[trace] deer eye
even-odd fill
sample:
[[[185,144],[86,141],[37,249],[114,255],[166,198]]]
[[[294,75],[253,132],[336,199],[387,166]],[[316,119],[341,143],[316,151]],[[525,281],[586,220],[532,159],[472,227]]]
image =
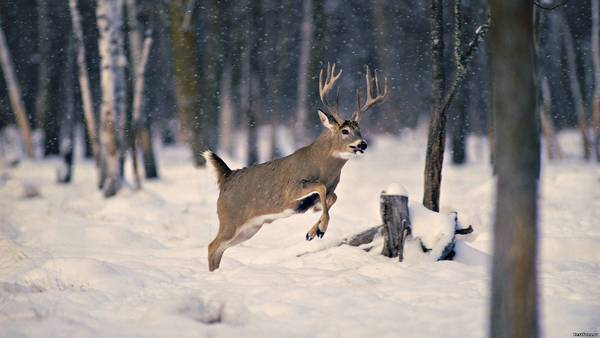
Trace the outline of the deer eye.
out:
[[[342,134],[346,135],[350,133],[349,132],[347,129],[343,129],[341,130]]]

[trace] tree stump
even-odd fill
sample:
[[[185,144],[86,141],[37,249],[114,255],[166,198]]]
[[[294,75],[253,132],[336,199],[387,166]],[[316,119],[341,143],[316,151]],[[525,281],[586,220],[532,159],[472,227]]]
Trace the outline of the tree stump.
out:
[[[384,244],[382,255],[389,257],[398,257],[399,261],[403,261],[403,254],[404,242],[407,232],[411,225],[409,216],[408,201],[408,196],[389,194],[384,190],[380,196],[380,210],[383,224]]]

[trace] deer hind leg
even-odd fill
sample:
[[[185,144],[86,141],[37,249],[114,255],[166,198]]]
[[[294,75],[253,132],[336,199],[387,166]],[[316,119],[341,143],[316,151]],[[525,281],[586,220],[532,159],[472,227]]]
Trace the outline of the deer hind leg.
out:
[[[323,184],[317,183],[303,183],[302,195],[304,196],[311,193],[318,193],[322,207],[323,208],[322,213],[319,219],[309,230],[306,235],[306,240],[311,240],[315,237],[319,237],[322,238],[324,234],[327,229],[329,220],[329,205],[326,197],[327,193],[326,188]]]
[[[219,268],[221,259],[223,254],[225,250],[233,245],[235,235],[235,231],[227,231],[223,229],[228,229],[228,227],[225,227],[221,224],[219,228],[219,232],[213,241],[209,244],[208,249],[208,259],[209,271],[213,271]]]

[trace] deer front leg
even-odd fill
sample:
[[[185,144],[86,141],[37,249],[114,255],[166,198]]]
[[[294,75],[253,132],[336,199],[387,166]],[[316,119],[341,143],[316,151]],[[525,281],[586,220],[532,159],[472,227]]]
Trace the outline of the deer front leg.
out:
[[[334,193],[329,193],[331,194],[327,194],[326,197],[327,205],[329,206],[329,210],[337,200],[337,195]],[[314,212],[318,212],[322,211],[323,208],[322,207],[319,203],[313,207],[313,210]]]
[[[322,213],[318,221],[311,227],[306,235],[306,239],[310,241],[317,236],[322,238],[327,228],[329,220],[329,207],[330,209],[329,201],[326,188],[323,184],[319,183],[313,183],[303,182],[302,196],[312,193],[317,193],[319,196],[321,204],[323,208]]]
[[[309,230],[305,238],[309,241],[313,239],[315,235],[321,239],[324,235],[326,230],[327,230],[329,218],[329,211],[333,205],[337,200],[337,196],[334,192],[330,194],[326,195],[326,207],[323,207],[322,210],[327,213],[327,222],[322,222],[322,216]]]

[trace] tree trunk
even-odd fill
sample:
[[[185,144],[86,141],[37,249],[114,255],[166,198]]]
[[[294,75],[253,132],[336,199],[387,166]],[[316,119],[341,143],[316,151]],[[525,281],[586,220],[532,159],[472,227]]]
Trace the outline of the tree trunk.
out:
[[[75,48],[77,48],[77,61],[79,73],[79,83],[87,133],[92,152],[97,164],[99,163],[98,140],[96,129],[94,106],[88,71],[88,67],[86,61],[85,47],[83,37],[83,32],[81,24],[81,18],[77,6],[78,0],[69,0],[70,10],[72,22],[72,26],[74,38]]]
[[[542,91],[542,106],[540,110],[540,118],[542,130],[546,148],[547,155],[550,160],[563,158],[563,153],[559,143],[558,142],[552,118],[550,115],[551,105],[551,96],[548,78],[544,76],[542,80],[541,93]]]
[[[321,126],[318,120],[318,116],[315,111],[321,104],[320,98],[318,92],[318,76],[320,71],[327,60],[325,60],[327,48],[327,17],[325,11],[325,0],[311,0],[312,4],[312,34],[307,73],[299,75],[307,77],[307,93],[306,122],[303,126],[308,137],[313,137],[318,135]]]
[[[223,9],[224,3],[219,0],[205,1],[205,21],[203,53],[203,61],[201,81],[202,105],[201,116],[205,119],[207,124],[206,135],[208,141],[207,145],[212,149],[218,149],[218,125],[220,94],[220,84],[223,67],[222,48],[220,34],[225,28],[220,25],[223,18]]]
[[[594,90],[592,107],[593,115],[594,143],[594,147],[597,161],[600,162],[600,13],[600,0],[592,0],[591,4],[592,18],[591,42],[592,48],[592,57],[594,68]]]
[[[494,249],[492,279],[492,293],[490,319],[490,337],[537,337],[539,333],[537,318],[538,314],[536,261],[537,255],[537,183],[540,167],[539,133],[535,113],[534,54],[532,2],[513,0],[492,0],[490,4],[493,23],[491,35],[491,45],[493,89],[493,107],[497,176],[496,209],[494,227]]]
[[[202,153],[207,149],[208,141],[206,133],[206,116],[201,114],[202,108],[199,96],[200,92],[200,85],[198,79],[198,73],[199,69],[197,61],[198,57],[196,39],[194,30],[184,30],[183,25],[185,0],[171,0],[169,4],[170,31],[172,43],[172,51],[174,63],[175,96],[176,100],[177,110],[185,136],[190,143],[195,166],[203,166],[206,164]]]
[[[101,156],[100,175],[100,186],[105,197],[111,197],[117,193],[121,184],[121,179],[119,169],[119,161],[122,157],[123,132],[119,129],[123,127],[122,122],[126,113],[125,108],[126,97],[125,93],[126,87],[123,65],[124,56],[122,27],[123,21],[122,0],[99,0],[97,7],[98,28],[100,33],[99,48],[101,59],[101,81],[102,91],[101,114],[100,152]]]
[[[218,142],[219,146],[219,151],[229,155],[233,154],[233,135],[234,119],[232,97],[232,80],[231,67],[227,66],[222,76],[221,87],[221,97],[219,125],[219,138]]]
[[[131,141],[133,147],[137,147],[137,143],[147,139],[142,146],[142,156],[145,172],[145,178],[150,179],[158,177],[157,165],[155,159],[153,146],[150,129],[151,123],[144,93],[144,75],[142,75],[140,87],[139,110],[136,122],[135,109],[135,102],[134,105],[133,117],[134,123]],[[148,56],[143,60],[143,49],[146,45],[142,43],[142,29],[137,17],[138,13],[136,0],[127,0],[127,8],[129,32],[128,36],[130,45],[129,48],[133,62],[135,74],[133,81],[136,95],[137,95],[138,79],[139,73],[137,68],[143,62],[144,68],[141,73],[145,72],[145,66]],[[136,169],[135,174],[138,181],[139,175]],[[137,150],[135,150],[135,158],[137,163]]]
[[[578,127],[582,137],[583,158],[589,161],[591,152],[590,152],[589,125],[587,116],[585,111],[583,97],[578,75],[577,70],[575,48],[571,31],[567,20],[562,14],[560,17],[561,24],[563,31],[562,37],[567,61],[569,81],[574,105],[577,115]]]
[[[383,224],[384,242],[384,246],[381,254],[388,257],[398,257],[399,261],[403,261],[403,254],[404,242],[407,232],[411,225],[410,221],[408,205],[408,196],[394,195],[389,195],[384,192],[380,195],[380,210]]]
[[[24,149],[25,152],[28,157],[33,158],[34,156],[34,152],[29,123],[27,118],[27,114],[25,108],[22,98],[20,87],[17,80],[3,30],[0,23],[0,63],[6,84],[8,88],[11,105],[15,114],[17,124],[19,128]]]
[[[434,211],[439,211],[439,205],[443,159],[445,142],[446,115],[442,111],[445,86],[444,62],[443,19],[443,0],[431,0],[430,16],[431,34],[432,76],[432,106],[431,117],[429,126],[425,169],[424,174],[424,188],[423,205]]]
[[[60,121],[62,120],[63,106],[62,98],[64,89],[62,82],[66,58],[65,47],[68,43],[69,34],[64,34],[64,31],[68,31],[68,8],[66,2],[54,2],[47,0],[38,0],[38,42],[40,58],[38,81],[39,86],[36,101],[36,113],[38,120],[38,126],[43,129],[44,141],[44,155],[58,155],[60,151]]]
[[[454,118],[452,122],[453,126],[452,131],[452,162],[456,165],[463,165],[466,161],[466,148],[467,126],[467,114],[468,110],[466,102],[470,97],[469,93],[468,86],[462,87],[462,89],[457,100],[454,111]]]
[[[258,126],[262,116],[262,112],[261,89],[264,85],[264,75],[261,67],[259,54],[261,50],[260,37],[263,36],[262,17],[262,1],[258,0],[253,0],[251,6],[247,23],[249,28],[246,34],[246,50],[244,55],[245,59],[244,66],[243,75],[247,82],[247,88],[246,115],[248,126],[248,147],[247,166],[259,163],[259,153]]]
[[[135,183],[137,188],[141,188],[141,182],[138,165],[138,138],[140,138],[142,127],[142,116],[141,118],[144,93],[145,73],[146,65],[152,43],[152,36],[147,36],[144,40],[142,52],[138,59],[136,61],[136,66],[134,79],[135,87],[134,92],[132,118],[133,120],[131,141],[132,147],[132,159]],[[145,136],[151,139],[150,135]],[[151,146],[151,141],[147,143]]]
[[[64,95],[62,99],[64,109],[61,127],[61,139],[60,154],[63,160],[62,165],[58,171],[57,180],[60,183],[70,183],[72,179],[73,174],[75,135],[76,122],[77,120],[75,108],[75,92],[74,88],[75,82],[73,78],[74,72],[73,42],[70,38],[67,50],[66,68],[64,69],[63,77]]]
[[[487,32],[490,22],[489,18],[485,23],[477,28],[472,41],[468,44],[466,49],[462,52],[461,31],[461,0],[455,0],[454,9],[455,14],[454,53],[455,72],[454,79],[446,92],[444,94],[445,80],[443,65],[443,8],[441,0],[432,0],[430,17],[431,27],[433,85],[432,86],[432,112],[429,126],[424,177],[424,188],[423,205],[434,211],[439,211],[439,203],[441,187],[441,179],[445,146],[445,140],[447,112],[457,92],[461,87],[466,77],[469,64],[478,48],[481,41]]]
[[[294,131],[297,144],[304,144],[307,140],[306,130],[307,116],[308,87],[308,70],[309,66],[313,32],[312,7],[312,0],[305,0],[303,3],[303,12],[302,33],[298,75],[297,99],[296,118]]]

